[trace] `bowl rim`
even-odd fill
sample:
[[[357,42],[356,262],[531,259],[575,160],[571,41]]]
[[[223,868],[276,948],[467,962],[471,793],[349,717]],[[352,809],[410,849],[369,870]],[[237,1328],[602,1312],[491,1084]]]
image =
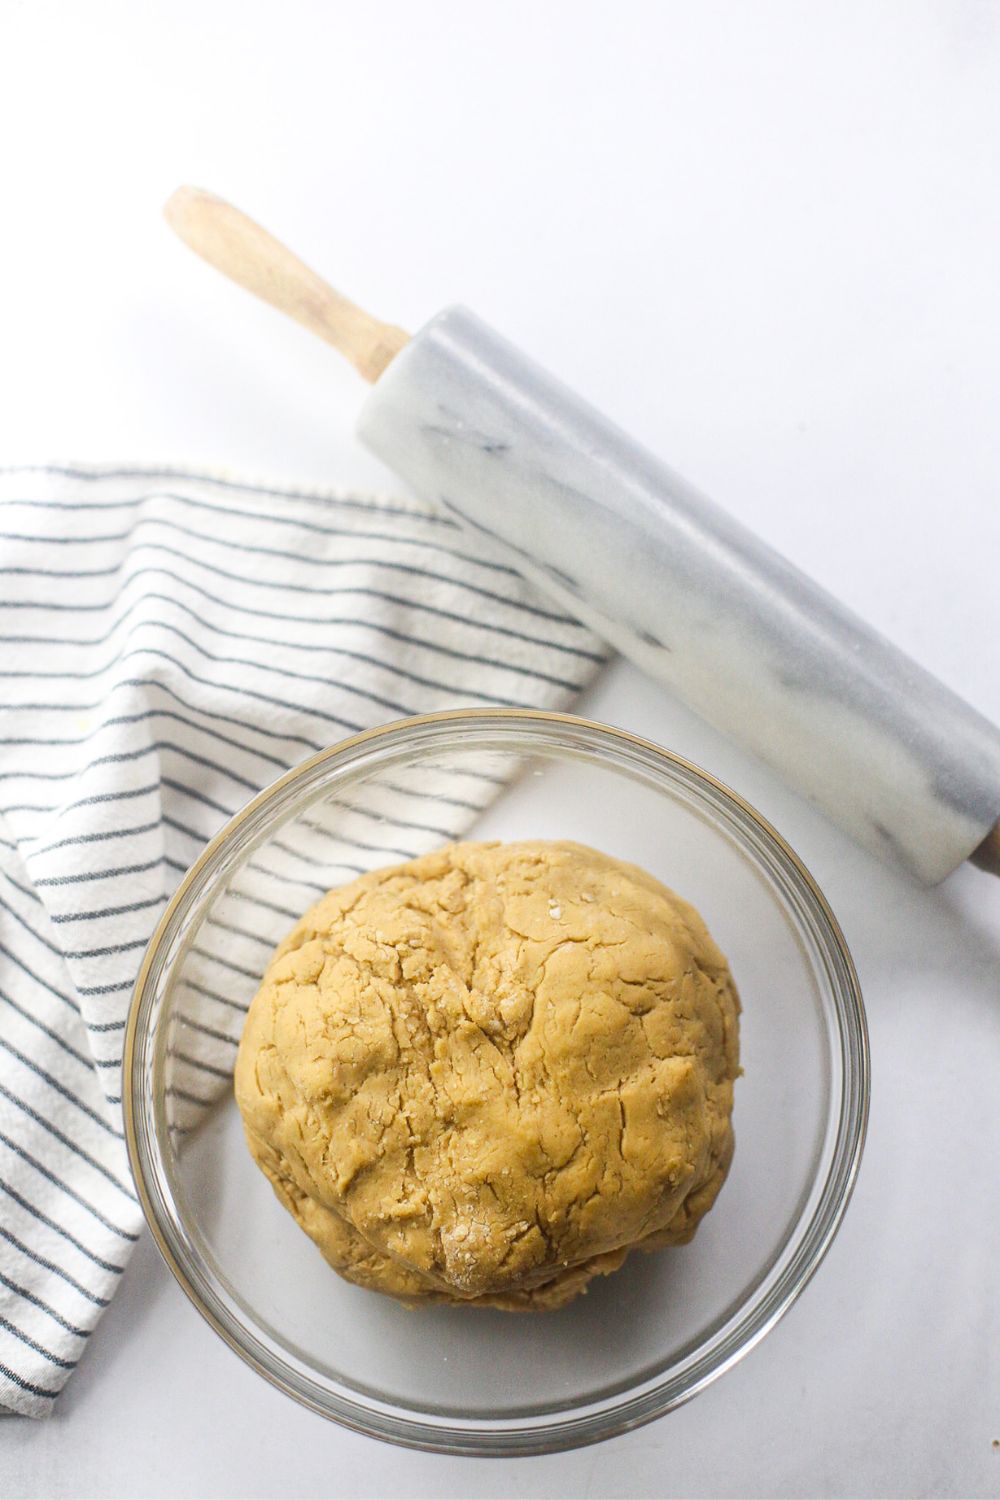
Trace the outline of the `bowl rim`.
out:
[[[685,757],[631,731],[570,713],[527,708],[465,708],[443,710],[390,721],[340,740],[296,764],[247,801],[210,840],[180,880],[147,944],[131,995],[123,1045],[122,1100],[126,1146],[140,1204],[158,1252],[190,1302],[233,1351],[268,1382],[309,1409],[349,1429],[400,1446],[451,1455],[513,1457],[561,1452],[623,1434],[683,1405],[743,1358],[788,1311],[813,1277],[836,1236],[854,1190],[866,1139],[870,1100],[870,1051],[865,1007],[855,966],[841,927],[815,878],[783,836],[753,805],[716,776]],[[162,943],[170,936],[174,918],[206,866],[256,812],[321,765],[389,737],[399,737],[431,725],[493,720],[509,725],[567,725],[663,759],[733,805],[784,858],[811,901],[830,939],[841,969],[842,992],[835,1010],[843,1069],[835,1143],[823,1190],[789,1263],[752,1317],[736,1325],[720,1352],[715,1352],[680,1392],[669,1393],[658,1385],[631,1399],[626,1391],[609,1407],[575,1416],[570,1412],[543,1426],[512,1419],[487,1425],[481,1417],[460,1428],[431,1421],[429,1411],[405,1417],[339,1398],[336,1408],[314,1396],[274,1368],[268,1367],[201,1293],[167,1239],[144,1171],[136,1073],[136,1054],[145,988]]]

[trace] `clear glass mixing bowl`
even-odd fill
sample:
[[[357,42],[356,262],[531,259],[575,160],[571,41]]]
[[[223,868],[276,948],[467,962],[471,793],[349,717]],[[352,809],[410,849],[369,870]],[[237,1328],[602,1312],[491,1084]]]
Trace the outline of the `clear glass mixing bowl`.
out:
[[[621,1433],[683,1403],[749,1350],[783,1314],[813,1274],[837,1230],[858,1170],[867,1116],[870,1065],[859,984],[842,933],[816,884],[787,844],[749,805],[699,768],[629,733],[566,716],[526,711],[467,710],[404,721],[350,739],[306,761],[252,801],[209,845],[182,882],[150,943],[137,981],[126,1035],[124,1091],[128,1149],[146,1215],[160,1251],[187,1294],[222,1337],[265,1378],[319,1413],[381,1439],[451,1453],[513,1455],[558,1450]],[[353,874],[440,845],[511,777],[514,785],[476,822],[473,837],[573,839],[639,864],[697,905],[729,960],[742,997],[742,1077],[735,1092],[735,1164],[717,1203],[687,1247],[631,1256],[623,1269],[560,1312],[533,1315],[438,1307],[414,1311],[340,1280],[277,1202],[245,1146],[227,1078],[243,1014],[273,944],[319,893]],[[421,816],[399,820],[403,797]]]

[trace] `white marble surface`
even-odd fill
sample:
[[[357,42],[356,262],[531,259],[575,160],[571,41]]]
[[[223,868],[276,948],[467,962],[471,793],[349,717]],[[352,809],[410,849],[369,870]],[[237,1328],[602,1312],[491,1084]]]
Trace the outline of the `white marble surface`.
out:
[[[465,526],[490,557],[519,568],[552,601],[575,615],[649,677],[761,759],[867,848],[925,884],[939,884],[977,849],[1000,820],[1000,729],[796,568],[727,510],[705,496],[467,308],[458,305],[440,312],[397,354],[365,400],[356,430],[363,443],[419,494]]]
[[[0,124],[6,142],[0,376],[4,460],[49,456],[195,458],[312,479],[385,483],[350,435],[359,386],[335,357],[186,258],[158,225],[158,203],[178,180],[201,180],[242,202],[373,308],[411,327],[452,298],[477,308],[989,714],[1000,720],[999,451],[995,407],[1000,371],[1000,205],[995,189],[1000,113],[1000,6],[990,3],[569,3],[238,3],[79,6],[36,0],[0,14]],[[874,1093],[869,1146],[855,1202],[828,1260],[800,1304],[744,1363],[685,1409],[633,1435],[579,1454],[507,1464],[417,1456],[353,1437],[294,1407],[245,1369],[188,1307],[145,1242],[51,1421],[0,1423],[0,1495],[15,1497],[543,1496],[996,1495],[1000,1486],[1000,1319],[996,1248],[1000,1226],[1000,887],[967,869],[934,892],[915,890],[849,845],[744,755],[622,666],[592,692],[587,710],[657,738],[711,767],[762,807],[795,843],[829,893],[858,959],[872,1026]]]

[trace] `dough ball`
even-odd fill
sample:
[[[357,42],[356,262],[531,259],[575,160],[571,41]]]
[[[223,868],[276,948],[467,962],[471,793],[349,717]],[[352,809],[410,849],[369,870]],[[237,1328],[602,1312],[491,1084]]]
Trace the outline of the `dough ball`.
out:
[[[576,1296],[594,1275],[617,1270],[631,1248],[651,1249],[688,1241],[724,1182],[734,1146],[730,1119],[738,1061],[738,998],[725,960],[695,910],[640,869],[571,842],[457,843],[411,862],[365,875],[319,900],[278,947],[248,1014],[234,1081],[250,1150],[284,1204],[334,1268],[349,1280],[414,1303],[431,1300],[519,1309],[558,1306]]]

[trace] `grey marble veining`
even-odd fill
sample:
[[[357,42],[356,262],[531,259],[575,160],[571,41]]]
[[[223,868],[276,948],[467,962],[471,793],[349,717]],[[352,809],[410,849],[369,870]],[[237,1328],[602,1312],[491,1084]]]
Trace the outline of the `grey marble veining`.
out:
[[[865,845],[926,883],[936,883],[964,860],[1000,818],[1000,731],[723,511],[466,310],[452,307],[435,318],[395,358],[368,396],[358,427],[363,441],[416,490],[474,533],[484,554],[508,562],[713,723],[759,754]]]

